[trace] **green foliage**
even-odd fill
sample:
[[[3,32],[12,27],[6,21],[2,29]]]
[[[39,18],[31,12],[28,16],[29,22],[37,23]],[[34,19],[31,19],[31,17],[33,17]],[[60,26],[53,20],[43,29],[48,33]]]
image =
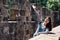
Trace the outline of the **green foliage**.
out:
[[[60,11],[60,0],[30,0],[33,1],[35,3],[40,3],[41,5],[47,7],[45,8],[52,9],[54,11]]]
[[[52,10],[56,11],[60,10],[60,0],[48,0],[46,6],[48,9],[52,9]]]
[[[9,14],[8,15],[10,16],[10,0],[8,0],[8,12]]]

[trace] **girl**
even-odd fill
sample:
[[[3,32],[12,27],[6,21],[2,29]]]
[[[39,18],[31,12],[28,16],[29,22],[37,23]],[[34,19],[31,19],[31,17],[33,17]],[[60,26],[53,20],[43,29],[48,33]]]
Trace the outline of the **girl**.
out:
[[[41,22],[38,23],[38,26],[36,31],[33,36],[36,36],[40,34],[39,32],[46,32],[51,31],[52,27],[51,26],[51,19],[48,15],[48,17],[46,17],[43,23]]]

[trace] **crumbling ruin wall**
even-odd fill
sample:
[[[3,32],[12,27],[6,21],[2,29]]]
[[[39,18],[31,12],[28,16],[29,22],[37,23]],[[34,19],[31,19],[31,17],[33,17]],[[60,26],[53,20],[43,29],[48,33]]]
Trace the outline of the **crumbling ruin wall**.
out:
[[[1,15],[0,16],[2,17],[0,19],[1,21],[0,21],[0,27],[1,29],[0,29],[0,32],[1,34],[0,34],[1,36],[0,37],[1,40],[28,40],[29,38],[33,37],[34,29],[33,28],[35,27],[35,22],[30,19],[33,17],[31,16],[31,6],[29,2],[29,0],[10,0],[10,14],[8,13],[8,5],[7,5],[7,2],[4,0],[4,4],[3,1],[1,1],[1,6],[0,7],[1,8],[1,12],[0,13],[1,13]],[[7,15],[9,14],[10,16]],[[14,21],[16,21],[16,23]],[[8,21],[11,21],[11,22]],[[22,2],[21,2],[22,1]],[[5,2],[6,2],[6,3]],[[2,16],[1,15],[2,15]],[[12,22],[12,23],[11,23]]]

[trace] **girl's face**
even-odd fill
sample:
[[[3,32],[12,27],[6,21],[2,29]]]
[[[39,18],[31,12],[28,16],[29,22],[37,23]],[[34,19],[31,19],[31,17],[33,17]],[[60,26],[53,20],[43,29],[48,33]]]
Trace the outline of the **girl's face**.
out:
[[[44,22],[47,24],[49,23],[49,17],[45,18]]]

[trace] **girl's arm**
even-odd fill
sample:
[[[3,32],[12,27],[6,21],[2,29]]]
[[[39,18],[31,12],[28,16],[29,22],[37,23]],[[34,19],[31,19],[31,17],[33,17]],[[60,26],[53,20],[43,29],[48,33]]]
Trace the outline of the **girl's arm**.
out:
[[[36,37],[39,31],[39,23],[36,31],[33,36],[34,37],[35,35]]]
[[[36,9],[35,7],[37,6],[32,5],[32,7],[36,16],[37,16],[37,19],[38,23],[42,21],[42,20],[39,15],[39,13]]]

